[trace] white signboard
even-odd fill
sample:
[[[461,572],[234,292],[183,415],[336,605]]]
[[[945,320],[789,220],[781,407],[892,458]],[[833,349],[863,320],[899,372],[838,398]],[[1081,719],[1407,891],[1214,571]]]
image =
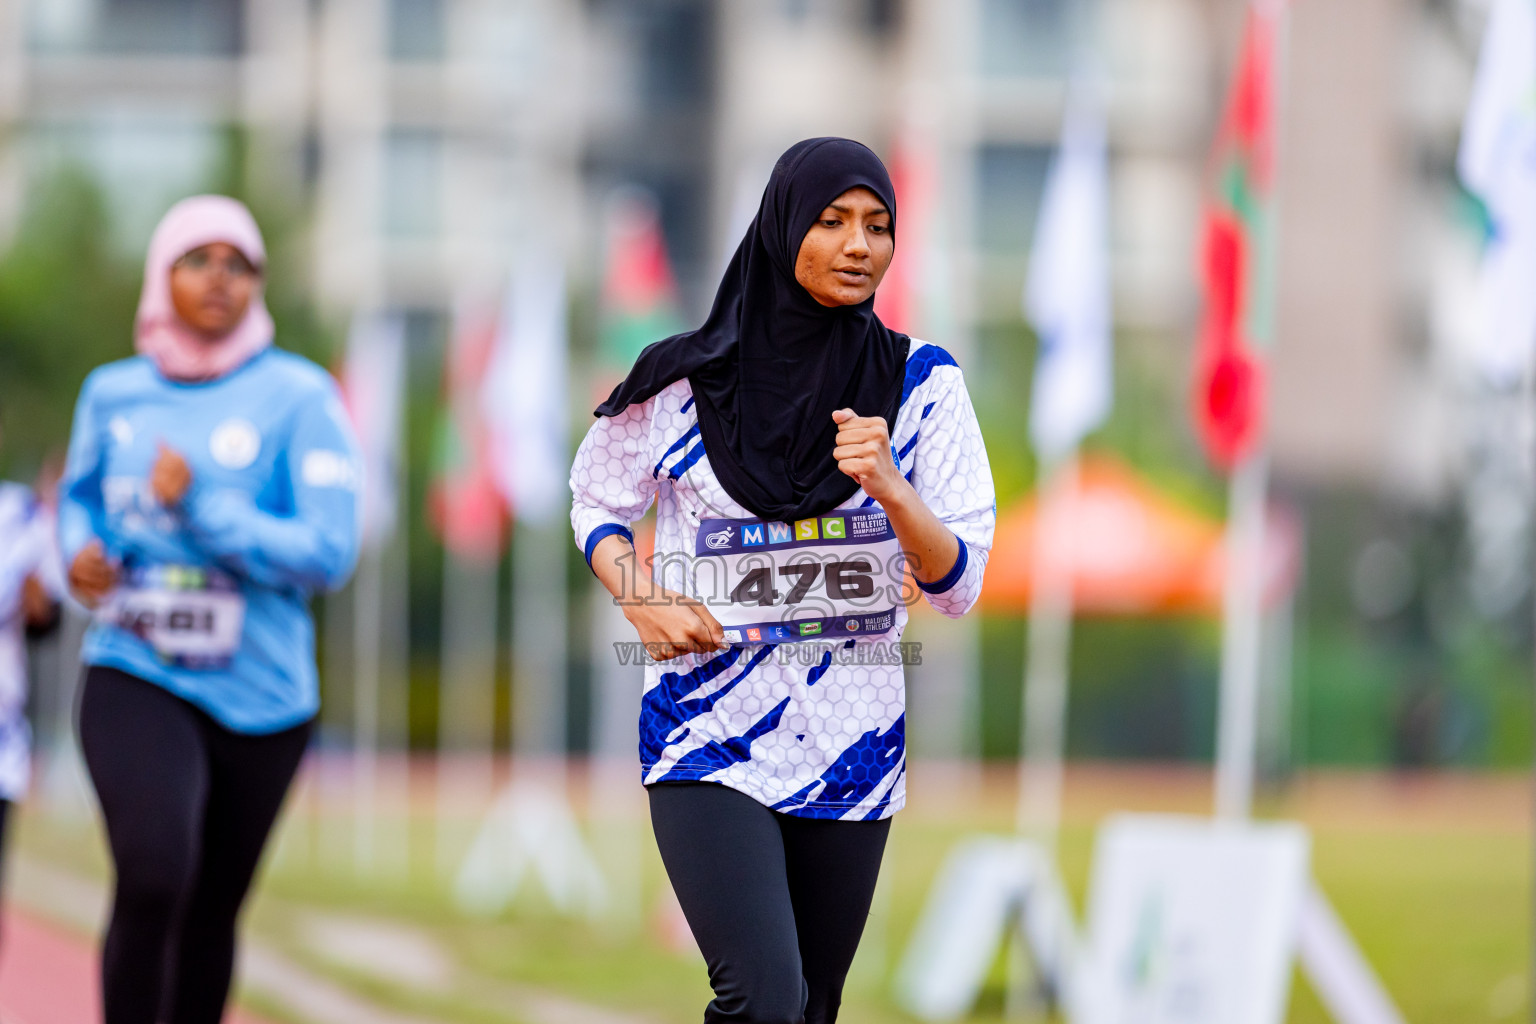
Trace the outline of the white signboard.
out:
[[[1234,823],[1170,816],[1125,815],[1111,819],[1099,833],[1091,882],[1087,947],[1076,980],[1074,1024],[1280,1024],[1285,1015],[1299,920],[1309,880],[1309,838],[1298,825]]]
[[[1075,940],[1070,904],[1048,856],[1036,843],[1012,837],[976,836],[964,840],[950,853],[897,974],[897,999],[908,1012],[925,1021],[953,1021],[970,1012],[1005,942],[1021,930],[1039,975],[1056,982],[1068,976]]]

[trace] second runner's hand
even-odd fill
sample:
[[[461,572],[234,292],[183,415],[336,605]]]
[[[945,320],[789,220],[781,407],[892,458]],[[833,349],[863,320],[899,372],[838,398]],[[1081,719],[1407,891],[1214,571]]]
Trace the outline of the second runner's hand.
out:
[[[69,569],[68,582],[73,593],[87,608],[95,608],[100,602],[117,584],[118,575],[116,567],[107,559],[101,539],[93,538],[75,557]]]
[[[184,457],[162,441],[158,444],[158,454],[150,474],[150,487],[157,501],[165,508],[173,508],[181,502],[192,482],[192,472]]]

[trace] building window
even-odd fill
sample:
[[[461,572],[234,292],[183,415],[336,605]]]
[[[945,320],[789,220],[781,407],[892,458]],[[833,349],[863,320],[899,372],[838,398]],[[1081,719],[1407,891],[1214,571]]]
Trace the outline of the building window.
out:
[[[1049,146],[1010,144],[988,144],[981,147],[977,155],[976,236],[978,245],[982,250],[997,253],[1022,254],[1029,249],[1052,152]]]
[[[870,32],[877,37],[883,39],[893,36],[900,26],[901,10],[900,0],[866,0],[865,15],[865,22]]]
[[[1084,6],[1083,0],[981,0],[981,66],[984,74],[999,77],[1050,77],[1062,74],[1067,68],[1072,50],[1074,22],[1084,15],[1075,9]]]
[[[782,18],[793,25],[804,21],[810,14],[810,0],[780,0],[779,4]]]
[[[386,137],[382,221],[386,236],[417,240],[436,235],[442,228],[442,142],[439,134],[428,130],[396,129]]]
[[[244,44],[242,0],[50,0],[32,5],[32,42],[37,49],[47,52],[159,53],[229,56],[240,54]]]
[[[216,179],[220,166],[230,158],[228,133],[220,126],[186,118],[145,116],[105,111],[80,120],[44,121],[32,125],[25,137],[24,157],[28,179],[37,182],[57,177],[72,168],[81,170],[99,187],[107,207],[114,246],[122,257],[140,259],[152,230],[170,206],[186,196],[207,190]]]
[[[443,0],[388,0],[389,53],[393,60],[441,60],[445,53],[446,29]]]
[[[670,109],[707,100],[712,90],[713,20],[707,8],[696,3],[687,2],[656,6],[651,10],[642,27],[643,37],[641,90],[644,101],[653,108]]]

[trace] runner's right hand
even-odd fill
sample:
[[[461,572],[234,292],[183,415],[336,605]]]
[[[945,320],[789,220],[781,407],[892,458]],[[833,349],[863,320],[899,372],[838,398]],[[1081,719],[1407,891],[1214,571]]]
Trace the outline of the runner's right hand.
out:
[[[69,569],[69,584],[72,591],[79,600],[88,607],[93,608],[117,585],[118,571],[106,557],[102,543],[99,539],[93,539],[77,554]]]
[[[173,508],[181,502],[192,482],[192,472],[185,459],[181,454],[161,441],[158,445],[157,458],[151,469],[150,486],[156,499],[163,507]]]
[[[685,595],[658,587],[642,601],[623,605],[625,616],[635,628],[653,661],[666,661],[686,653],[705,653],[728,649],[722,626],[702,603]]]
[[[55,601],[35,574],[30,574],[23,579],[21,604],[24,619],[29,628],[49,622],[52,618],[55,610]]]

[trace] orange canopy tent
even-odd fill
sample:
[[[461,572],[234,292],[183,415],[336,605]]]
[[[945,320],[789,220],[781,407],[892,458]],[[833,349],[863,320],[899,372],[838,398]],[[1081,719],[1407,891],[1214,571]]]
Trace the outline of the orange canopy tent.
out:
[[[1051,568],[1070,574],[1075,610],[1084,614],[1127,615],[1220,612],[1225,566],[1224,524],[1192,510],[1156,490],[1122,463],[1102,455],[1082,458],[1075,490],[1061,499],[1072,503],[1062,518],[1070,523],[1071,542],[1051,548],[1048,556],[1062,560]],[[1033,496],[1000,515],[983,585],[982,607],[998,612],[1028,608],[1033,584],[1038,504]],[[1266,603],[1287,595],[1294,583],[1299,551],[1299,531],[1293,518],[1271,510],[1264,545],[1264,582]]]

